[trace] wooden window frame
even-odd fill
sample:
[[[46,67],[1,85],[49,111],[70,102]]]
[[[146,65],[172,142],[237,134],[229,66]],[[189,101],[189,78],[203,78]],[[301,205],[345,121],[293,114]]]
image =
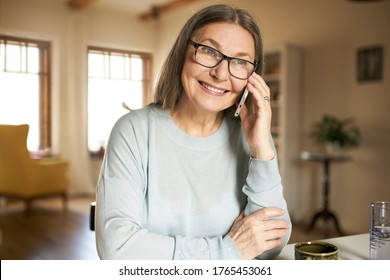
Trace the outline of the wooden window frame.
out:
[[[39,150],[46,150],[52,147],[51,127],[52,123],[51,116],[51,50],[51,43],[48,41],[37,40],[3,35],[0,34],[0,41],[5,44],[10,43],[15,43],[20,45],[31,46],[31,45],[37,47],[39,51],[39,70],[38,74],[39,78],[39,123],[40,127],[39,136]],[[7,71],[6,68],[2,70]],[[28,73],[26,72],[20,72],[23,73]]]
[[[87,58],[90,51],[102,52],[106,54],[122,54],[120,55],[126,54],[130,57],[138,56],[142,58],[143,64],[143,77],[147,77],[141,80],[143,85],[144,95],[144,106],[152,102],[152,90],[151,86],[152,68],[152,55],[151,53],[132,51],[109,48],[90,46],[88,46],[87,51]],[[88,66],[88,61],[87,64]]]

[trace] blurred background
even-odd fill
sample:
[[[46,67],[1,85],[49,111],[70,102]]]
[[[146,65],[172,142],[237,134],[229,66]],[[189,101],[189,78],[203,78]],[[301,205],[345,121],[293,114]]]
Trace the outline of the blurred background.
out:
[[[263,33],[266,62],[265,78],[270,86],[273,109],[273,132],[277,145],[285,194],[294,224],[307,226],[315,212],[323,207],[323,163],[301,159],[302,152],[324,153],[326,146],[316,142],[311,135],[315,124],[327,114],[343,119],[352,117],[361,134],[361,143],[356,147],[342,150],[347,160],[331,163],[329,203],[346,234],[369,232],[370,201],[379,200],[390,200],[390,109],[390,55],[390,1],[314,0],[238,0],[232,1],[192,0],[148,0],[138,1],[116,0],[0,0],[0,123],[30,123],[29,149],[33,157],[61,157],[69,161],[70,175],[69,193],[71,209],[87,217],[89,213],[89,203],[93,201],[102,158],[110,129],[117,118],[132,109],[143,107],[153,100],[153,89],[162,64],[183,24],[196,11],[211,4],[224,3],[249,10],[257,19]],[[11,235],[4,220],[11,215],[22,215],[13,200],[0,198],[0,229],[3,233],[0,257],[4,259],[11,255],[3,253],[7,235]],[[93,233],[86,228],[84,234],[93,240]]]

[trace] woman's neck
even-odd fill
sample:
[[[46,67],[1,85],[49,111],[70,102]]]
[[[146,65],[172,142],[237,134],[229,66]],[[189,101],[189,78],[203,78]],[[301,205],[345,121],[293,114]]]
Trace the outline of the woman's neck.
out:
[[[190,107],[179,103],[175,109],[171,109],[169,113],[173,121],[179,129],[189,135],[196,137],[206,137],[211,135],[217,131],[220,127],[222,123],[223,119],[223,112],[214,113],[206,112],[201,112],[197,111]]]

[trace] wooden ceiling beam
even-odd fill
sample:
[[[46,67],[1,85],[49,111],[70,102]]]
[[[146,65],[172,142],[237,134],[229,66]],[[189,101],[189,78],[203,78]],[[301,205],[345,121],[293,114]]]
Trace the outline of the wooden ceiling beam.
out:
[[[92,3],[96,1],[97,0],[70,0],[66,3],[73,9],[80,9],[84,8]]]
[[[139,17],[142,20],[149,20],[158,18],[159,16],[163,14],[174,10],[182,7],[198,0],[174,0],[164,5],[156,6],[152,7],[150,11],[140,14]]]

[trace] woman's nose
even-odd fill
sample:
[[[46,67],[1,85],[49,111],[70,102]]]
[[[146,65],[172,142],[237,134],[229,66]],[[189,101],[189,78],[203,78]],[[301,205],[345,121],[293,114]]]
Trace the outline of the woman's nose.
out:
[[[212,68],[211,67],[210,75],[217,80],[222,81],[227,80],[229,76],[229,71],[228,66],[229,68],[229,63],[227,60],[223,60],[216,66]]]

